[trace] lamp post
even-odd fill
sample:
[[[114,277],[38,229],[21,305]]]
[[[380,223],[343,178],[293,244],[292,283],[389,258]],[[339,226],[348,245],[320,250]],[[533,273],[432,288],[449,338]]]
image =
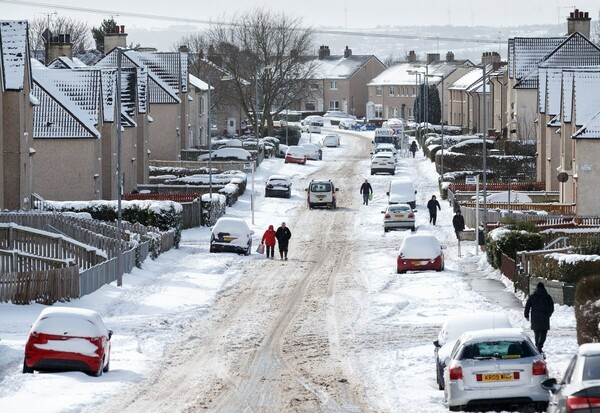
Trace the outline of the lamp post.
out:
[[[211,126],[211,79],[210,74],[207,79],[207,130],[206,134],[208,142],[209,158],[208,162],[209,172],[209,195],[212,201],[212,149]]]
[[[482,113],[483,119],[484,136],[483,143],[483,204],[484,234],[488,233],[487,232],[487,136],[486,101],[486,66],[484,63],[482,66],[483,77],[482,75],[483,85],[483,109]]]

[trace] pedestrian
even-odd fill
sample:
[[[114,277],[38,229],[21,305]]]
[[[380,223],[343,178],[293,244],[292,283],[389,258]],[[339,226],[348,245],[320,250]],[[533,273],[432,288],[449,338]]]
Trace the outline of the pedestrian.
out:
[[[480,250],[480,251],[484,252],[485,250],[485,230],[483,224],[484,223],[480,223],[478,229],[478,243]]]
[[[281,260],[287,260],[288,248],[289,241],[291,237],[291,231],[286,226],[285,222],[282,222],[281,226],[277,229],[276,233],[276,237],[278,244]]]
[[[462,215],[459,209],[455,214],[453,218],[452,222],[456,235],[457,239],[461,239],[459,237],[459,232],[460,232],[464,231],[465,227],[464,217]]]
[[[525,307],[524,314],[525,319],[529,321],[531,312],[531,328],[534,332],[535,338],[535,344],[538,350],[542,353],[548,330],[550,329],[550,318],[554,310],[554,303],[552,298],[547,292],[543,283],[539,282],[533,294],[531,294],[527,300]]]
[[[418,149],[418,147],[416,141],[413,140],[409,149],[411,153],[412,151],[413,158],[415,158],[415,154]]]
[[[276,232],[273,225],[269,225],[268,229],[267,229],[263,235],[261,243],[265,245],[266,249],[266,254],[267,258],[274,259],[274,249],[276,242]]]
[[[437,214],[437,210],[441,211],[441,207],[438,201],[437,200],[435,195],[432,195],[432,198],[428,201],[427,206],[429,213],[430,218],[429,223],[435,225],[436,225]]]
[[[362,194],[363,198],[363,205],[368,205],[369,197],[372,196],[373,190],[371,185],[370,184],[366,178],[364,182],[361,186],[360,189],[360,193]]]

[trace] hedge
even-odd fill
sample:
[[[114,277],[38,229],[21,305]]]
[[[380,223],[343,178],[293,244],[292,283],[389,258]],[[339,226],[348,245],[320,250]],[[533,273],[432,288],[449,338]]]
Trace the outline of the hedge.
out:
[[[564,282],[573,283],[577,283],[581,280],[593,274],[600,274],[600,256],[593,255],[585,256],[574,254],[567,254],[551,253],[553,254],[537,255],[532,257],[531,268],[532,273],[539,277]],[[569,260],[570,257],[574,259]]]
[[[586,343],[596,342],[600,342],[600,333],[599,329],[600,317],[600,275],[590,275],[580,280],[576,288],[574,309],[576,321],[577,339],[579,345]]]
[[[523,231],[510,230],[500,236],[499,238],[495,239],[489,236],[486,240],[486,245],[488,245],[486,251],[488,262],[495,268],[500,268],[501,264],[501,255],[504,254],[516,261],[516,256],[518,251],[529,251],[542,249],[544,245],[542,236],[540,234]]]

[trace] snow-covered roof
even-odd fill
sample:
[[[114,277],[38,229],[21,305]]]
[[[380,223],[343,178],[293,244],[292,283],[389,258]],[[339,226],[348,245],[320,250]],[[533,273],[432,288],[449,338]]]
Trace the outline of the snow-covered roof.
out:
[[[600,68],[595,69],[574,69],[573,85],[574,115],[573,123],[578,126],[583,125],[600,110],[600,93],[597,92],[600,90]]]
[[[558,115],[560,112],[562,77],[563,68],[551,67],[540,67],[539,74],[538,103],[540,113],[546,113],[551,116]]]
[[[481,80],[483,76],[483,72],[481,68],[474,68],[458,79],[452,84],[447,88],[450,90],[466,90],[473,86],[476,82]]]
[[[600,112],[598,112],[583,126],[574,133],[572,137],[576,139],[600,139]]]
[[[76,57],[70,58],[66,56],[61,56],[56,58],[47,65],[48,68],[57,69],[71,69],[87,67],[87,65]]]
[[[515,84],[515,88],[528,89],[534,89],[538,88],[538,66],[579,66],[600,65],[600,49],[584,36],[577,31],[567,38],[546,56]]]
[[[0,74],[2,77],[2,90],[22,90],[24,87],[24,81],[26,77],[30,77],[30,73],[26,73],[26,63],[29,58],[28,31],[28,25],[27,21],[0,21]]]
[[[509,39],[508,55],[509,77],[519,80],[533,69],[537,67],[538,63],[543,59],[565,40],[564,36],[560,37],[517,37]]]
[[[461,61],[445,62],[438,61],[428,65],[424,62],[402,62],[396,63],[386,69],[379,75],[369,82],[368,86],[404,85],[418,85],[424,83],[424,77],[413,73],[417,71],[425,74],[427,65],[427,74],[438,77],[431,77],[427,80],[429,84],[435,84],[440,83],[442,77],[446,78],[449,75],[459,66],[465,64]]]
[[[571,118],[573,101],[572,97],[573,89],[573,71],[563,71],[562,86],[561,92],[563,97],[562,100],[562,112],[563,122],[571,122]]]
[[[347,57],[341,56],[326,56],[321,59],[315,60],[315,71],[313,77],[315,79],[348,79],[350,78],[371,59],[378,59],[373,55],[352,55]]]
[[[189,80],[190,84],[202,91],[207,91],[208,89],[208,84],[194,75],[190,74],[189,76]],[[214,90],[214,87],[211,86],[211,90]]]
[[[33,71],[33,94],[40,100],[40,105],[34,107],[34,125],[33,130],[34,138],[100,138],[100,133],[97,128],[99,122],[101,86],[100,81],[100,70],[57,70],[39,69]]]

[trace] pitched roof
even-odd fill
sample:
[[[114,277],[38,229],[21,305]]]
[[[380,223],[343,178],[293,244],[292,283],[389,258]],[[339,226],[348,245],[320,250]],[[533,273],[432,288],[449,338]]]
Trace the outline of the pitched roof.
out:
[[[577,126],[585,124],[588,120],[600,110],[600,93],[598,93],[600,82],[600,68],[592,69],[578,69],[573,70],[574,74],[573,81],[574,118],[573,121]]]
[[[464,75],[458,79],[447,88],[450,90],[467,90],[473,86],[476,82],[481,81],[483,76],[483,72],[481,68],[473,68]]]
[[[60,56],[51,61],[47,66],[48,68],[57,69],[72,69],[84,67],[87,67],[87,65],[76,57],[70,58],[66,56]]]
[[[455,62],[446,62],[438,61],[428,65],[424,62],[399,62],[387,68],[380,74],[368,83],[369,86],[404,85],[416,85],[424,82],[423,77],[415,74],[414,71],[425,72],[425,66],[427,66],[427,74],[434,76],[440,76],[431,78],[427,81],[431,84],[436,84],[441,82],[441,77],[446,77],[456,70],[457,67],[462,65],[465,61]]]
[[[537,66],[537,64],[541,61],[560,44],[565,40],[564,36],[560,37],[516,37],[509,40],[508,54],[509,72],[509,77],[519,80]]]
[[[22,90],[24,87],[24,79],[31,76],[31,73],[25,73],[27,67],[26,62],[29,57],[28,32],[28,25],[27,21],[0,21],[0,72],[2,83],[2,91],[7,90]]]
[[[202,91],[207,91],[208,89],[208,84],[197,77],[191,74],[189,76],[189,82],[195,87]],[[211,86],[211,91],[215,88]]]
[[[348,57],[340,56],[326,56],[321,59],[315,60],[315,72],[314,79],[349,79],[371,59],[376,59],[379,61],[374,55],[352,55]]]
[[[557,67],[540,67],[539,74],[538,103],[540,113],[546,113],[551,116],[557,115],[560,113],[562,77],[563,68]]]
[[[600,64],[600,49],[584,36],[577,31],[568,37],[544,58],[524,76],[516,83],[515,88],[528,89],[534,89],[538,87],[538,78],[539,66],[545,65],[550,66],[579,66],[596,65]]]
[[[99,122],[100,104],[100,71],[94,70],[56,70],[40,69],[33,72],[33,88],[32,93],[40,100],[40,106],[34,106],[34,118],[33,132],[34,138],[100,138],[100,133],[97,128]]]
[[[573,101],[572,97],[573,89],[573,72],[565,70],[563,73],[561,91],[562,99],[562,105],[561,109],[563,122],[571,122],[572,109]]]
[[[600,112],[598,112],[590,118],[585,124],[571,136],[575,139],[600,139]]]

